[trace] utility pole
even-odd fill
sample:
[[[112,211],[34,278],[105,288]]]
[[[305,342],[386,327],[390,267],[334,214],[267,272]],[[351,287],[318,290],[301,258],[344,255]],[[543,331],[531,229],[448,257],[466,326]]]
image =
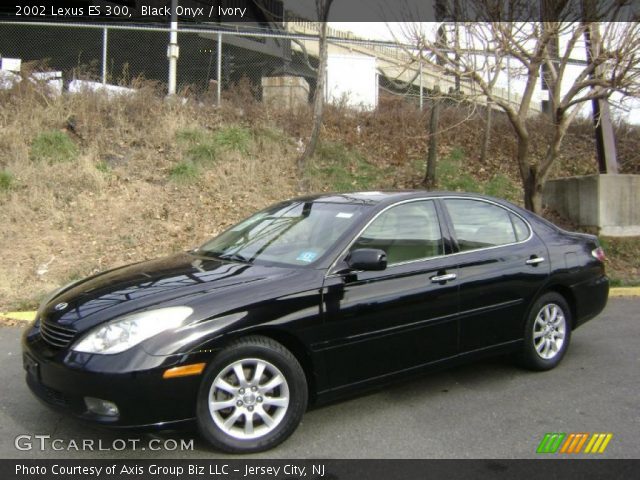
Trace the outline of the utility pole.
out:
[[[177,74],[177,61],[179,56],[178,35],[178,25],[177,12],[178,0],[172,0],[171,5],[171,13],[170,36],[167,52],[167,56],[169,60],[168,91],[168,95],[175,95],[177,82],[176,80]]]
[[[618,173],[618,165],[615,141],[615,136],[612,124],[609,103],[606,98],[596,98],[592,100],[592,116],[595,130],[596,148],[599,172],[603,174],[609,173],[614,174]],[[590,63],[594,57],[598,57],[601,40],[597,22],[589,22],[584,34],[585,38],[585,45],[587,60]],[[602,74],[597,67],[591,75],[591,78],[597,78]]]
[[[547,99],[542,101],[541,108],[542,112],[549,115],[551,122],[555,122],[556,108],[554,104],[554,93],[553,88],[560,88],[559,84],[554,86],[552,69],[557,71],[558,67],[559,49],[559,40],[557,22],[555,20],[555,9],[557,6],[555,0],[542,0],[540,3],[540,24],[543,36],[548,28],[551,35],[546,47],[548,56],[554,66],[550,66],[547,62],[543,62],[540,68],[541,90],[547,92]]]

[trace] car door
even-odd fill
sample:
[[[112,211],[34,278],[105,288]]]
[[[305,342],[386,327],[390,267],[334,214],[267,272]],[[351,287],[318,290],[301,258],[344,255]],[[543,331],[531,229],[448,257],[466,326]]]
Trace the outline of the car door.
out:
[[[348,250],[371,248],[385,250],[389,266],[383,271],[340,272],[346,264],[339,262],[326,278],[323,290],[323,310],[325,326],[325,337],[320,347],[323,351],[331,388],[338,388],[416,367],[457,353],[457,323],[458,297],[455,265],[450,257],[444,255],[446,245],[439,218],[439,208],[433,200],[418,200],[395,205],[381,212],[354,241]]]
[[[546,247],[522,217],[501,205],[483,199],[465,198],[445,198],[443,202],[451,222],[450,228],[459,253],[453,256],[457,258],[460,307],[460,352],[467,352],[495,345],[504,344],[522,338],[524,321],[527,309],[549,274],[549,265]]]

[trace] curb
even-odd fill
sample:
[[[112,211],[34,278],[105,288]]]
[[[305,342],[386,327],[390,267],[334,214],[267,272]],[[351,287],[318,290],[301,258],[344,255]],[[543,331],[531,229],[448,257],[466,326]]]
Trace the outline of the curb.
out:
[[[615,287],[610,289],[609,293],[609,297],[614,297],[618,298],[623,297],[640,297],[640,287]],[[25,311],[23,312],[14,312],[0,313],[0,318],[4,318],[26,322],[29,322],[35,319],[36,311]]]
[[[12,320],[16,320],[25,322],[29,322],[35,319],[36,311],[26,311],[24,312],[14,312],[0,313],[0,318],[4,318]]]
[[[615,287],[610,289],[609,293],[609,297],[636,297],[640,296],[640,287]]]

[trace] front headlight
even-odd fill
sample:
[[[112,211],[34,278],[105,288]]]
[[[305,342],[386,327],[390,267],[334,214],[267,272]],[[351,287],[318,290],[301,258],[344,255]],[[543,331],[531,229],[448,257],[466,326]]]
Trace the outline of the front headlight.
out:
[[[157,334],[169,329],[176,328],[181,325],[184,320],[194,312],[190,307],[178,306],[140,312],[113,320],[92,330],[72,347],[72,351],[99,354],[113,354],[122,352]]]

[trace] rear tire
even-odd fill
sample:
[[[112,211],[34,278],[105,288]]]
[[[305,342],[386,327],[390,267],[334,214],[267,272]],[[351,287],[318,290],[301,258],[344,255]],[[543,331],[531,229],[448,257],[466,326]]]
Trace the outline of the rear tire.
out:
[[[268,337],[252,336],[235,341],[217,355],[205,371],[199,391],[197,403],[197,423],[202,436],[217,449],[231,453],[247,453],[263,451],[274,447],[289,437],[296,429],[307,406],[308,394],[305,374],[295,356],[282,345]]]
[[[532,307],[525,325],[524,338],[524,344],[519,357],[520,363],[526,368],[537,371],[549,370],[557,366],[563,358],[569,346],[571,335],[571,310],[563,296],[555,292],[548,292],[538,298]]]

